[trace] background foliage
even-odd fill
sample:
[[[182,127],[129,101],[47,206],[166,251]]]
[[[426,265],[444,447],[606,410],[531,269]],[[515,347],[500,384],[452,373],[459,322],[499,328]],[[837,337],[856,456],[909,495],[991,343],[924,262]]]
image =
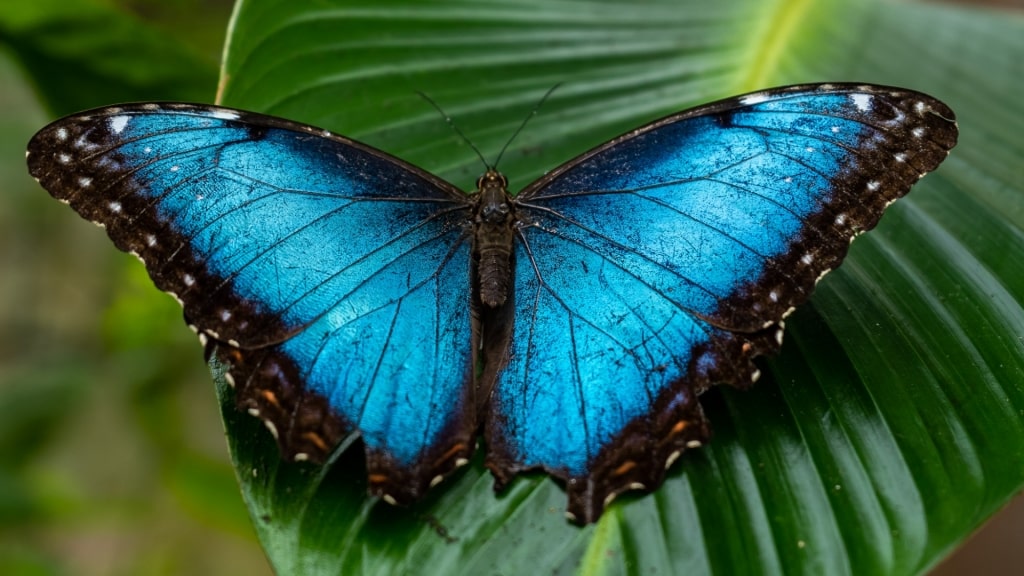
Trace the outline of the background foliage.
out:
[[[481,166],[413,92],[422,89],[440,102],[485,153],[499,149],[540,94],[556,82],[566,82],[502,162],[516,187],[601,140],[662,114],[717,97],[787,82],[850,79],[906,85],[933,93],[958,111],[963,137],[948,164],[892,209],[878,230],[855,243],[850,262],[824,282],[812,302],[792,318],[783,355],[765,364],[769,377],[751,392],[714,391],[706,400],[717,435],[711,447],[685,457],[661,492],[616,503],[599,526],[578,531],[560,517],[565,493],[543,477],[524,478],[496,499],[479,463],[409,513],[376,505],[364,497],[357,452],[327,470],[281,465],[257,423],[230,410],[225,413],[248,504],[269,555],[281,572],[456,571],[650,572],[916,573],[927,569],[1024,484],[1022,295],[1024,111],[1017,95],[1024,93],[1024,19],[980,10],[890,2],[731,2],[688,6],[665,0],[626,10],[613,2],[393,2],[248,2],[238,11],[220,85],[223,102],[325,126],[369,142],[468,187]],[[3,244],[0,422],[0,573],[252,573],[262,566],[230,472],[198,350],[174,303],[154,292],[134,259],[113,253],[100,233],[49,199],[24,176],[23,145],[48,116],[127,99],[211,100],[226,6],[196,1],[132,3],[129,12],[96,3],[42,1],[0,8],[0,43],[34,86],[44,114],[9,63],[1,71],[14,87],[0,93],[6,100],[0,169]]]

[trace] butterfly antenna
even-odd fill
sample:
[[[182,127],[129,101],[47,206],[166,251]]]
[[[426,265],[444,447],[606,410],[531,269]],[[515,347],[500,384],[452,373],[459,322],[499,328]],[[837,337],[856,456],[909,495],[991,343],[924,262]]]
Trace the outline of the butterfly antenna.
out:
[[[554,91],[561,86],[561,83],[557,83],[549,89],[537,103],[531,111],[523,120],[519,127],[501,150],[494,164],[495,169],[500,162],[505,152],[511,144],[525,127],[529,121],[536,115],[545,102]]]
[[[487,162],[479,150],[474,144],[459,128],[454,122],[452,118],[431,98],[426,94],[417,90],[416,93],[430,104],[441,114],[445,121],[462,140],[474,151],[487,170],[493,168]]]

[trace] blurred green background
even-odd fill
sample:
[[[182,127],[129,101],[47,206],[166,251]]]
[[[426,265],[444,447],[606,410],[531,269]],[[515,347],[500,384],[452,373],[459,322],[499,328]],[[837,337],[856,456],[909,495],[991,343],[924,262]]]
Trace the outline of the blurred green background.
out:
[[[254,536],[227,455],[214,391],[196,339],[182,324],[180,306],[155,290],[135,259],[112,249],[104,235],[47,196],[25,173],[24,146],[33,133],[55,116],[83,107],[133,99],[214,100],[217,70],[231,5],[227,0],[136,1],[112,3],[78,2],[9,2],[0,7],[0,462],[0,574],[267,574],[271,572]],[[16,63],[20,60],[38,70],[52,70],[52,82],[63,84],[66,101],[40,102],[30,81]],[[62,41],[70,55],[78,45],[110,44],[109,71],[87,68],[60,53]],[[117,51],[117,31],[143,25],[152,27],[152,51],[129,55]],[[91,33],[51,17],[60,13],[102,21]],[[32,51],[42,37],[53,38],[54,53]],[[95,82],[107,74],[111,81]]]
[[[0,574],[264,574],[270,571],[256,542],[229,463],[211,381],[195,338],[182,324],[179,305],[155,291],[134,258],[112,249],[104,235],[48,197],[27,175],[23,159],[27,139],[55,115],[90,106],[137,99],[214,100],[216,72],[232,3],[210,0],[63,2],[40,0],[29,6],[0,6],[0,452]],[[98,43],[110,41],[111,19],[115,29],[143,23],[153,29],[151,52],[120,54],[112,44],[111,58],[95,65],[111,69],[82,71],[81,63],[27,50],[26,34],[51,36],[55,45],[74,51],[75,42]],[[41,103],[18,63],[49,72],[53,83],[67,87],[63,98]],[[105,23],[91,32],[47,20],[46,27],[34,26],[54,11],[88,12]],[[1017,554],[1017,567],[1024,558],[1019,546],[1007,550]]]

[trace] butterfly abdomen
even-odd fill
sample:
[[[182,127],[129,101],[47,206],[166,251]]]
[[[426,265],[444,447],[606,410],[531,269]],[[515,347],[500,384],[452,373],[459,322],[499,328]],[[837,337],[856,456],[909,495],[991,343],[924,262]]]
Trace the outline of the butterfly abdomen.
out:
[[[475,253],[477,258],[480,296],[482,302],[492,308],[500,306],[506,301],[511,288],[511,255],[514,235],[513,228],[514,217],[507,193],[507,182],[504,176],[493,170],[489,170],[477,181],[479,197],[475,221]]]
[[[479,263],[480,283],[480,293],[481,301],[492,308],[500,306],[506,301],[510,287],[510,255],[508,250],[504,250],[498,247],[481,250]]]

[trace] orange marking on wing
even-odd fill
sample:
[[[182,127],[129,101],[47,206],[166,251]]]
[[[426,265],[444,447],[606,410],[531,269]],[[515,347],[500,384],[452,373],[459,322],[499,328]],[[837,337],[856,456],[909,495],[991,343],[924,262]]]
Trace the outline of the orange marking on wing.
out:
[[[311,442],[320,450],[326,452],[329,448],[326,443],[320,435],[312,431],[308,431],[303,434],[303,438]]]
[[[613,475],[618,476],[624,475],[636,467],[636,462],[632,460],[628,460],[615,469],[612,473]]]
[[[269,403],[278,408],[280,408],[280,405],[277,399],[275,394],[271,391],[267,390],[261,390],[260,395]]]
[[[458,443],[454,445],[439,458],[438,461],[441,462],[445,461],[457,454],[465,450],[467,446],[463,443]]]

